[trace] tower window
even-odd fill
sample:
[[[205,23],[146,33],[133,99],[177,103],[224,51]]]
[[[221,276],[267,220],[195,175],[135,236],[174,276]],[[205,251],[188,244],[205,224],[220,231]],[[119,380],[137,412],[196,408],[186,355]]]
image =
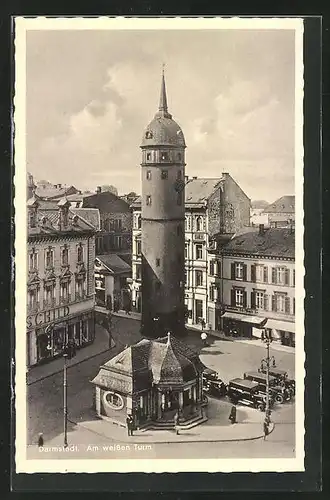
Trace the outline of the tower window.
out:
[[[146,155],[146,159],[149,160],[151,160],[151,153],[147,153]]]
[[[160,157],[161,155],[161,160],[163,161],[167,161],[169,158],[169,156],[168,152],[161,152]]]
[[[147,195],[146,198],[146,203],[149,207],[150,206],[152,202],[151,197],[151,195]]]
[[[180,180],[182,179],[182,171],[180,170],[178,170],[177,175],[177,179]]]
[[[149,169],[146,173],[146,178],[147,180],[151,180],[151,172]]]
[[[156,258],[156,266],[159,267],[160,265],[160,259],[158,258]]]
[[[168,177],[168,171],[166,170],[162,170],[161,173],[161,179],[167,179]]]
[[[181,206],[182,204],[182,193],[180,192],[178,193],[177,194],[177,205]]]
[[[146,139],[150,139],[154,136],[153,135],[151,131],[147,131],[145,135]]]

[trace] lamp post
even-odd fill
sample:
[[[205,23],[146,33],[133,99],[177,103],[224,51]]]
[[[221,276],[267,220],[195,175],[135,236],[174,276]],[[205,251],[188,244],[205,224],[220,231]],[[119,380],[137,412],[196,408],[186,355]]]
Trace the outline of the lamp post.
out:
[[[67,432],[67,405],[67,359],[71,359],[76,355],[75,349],[75,345],[69,342],[68,335],[68,322],[65,325],[65,332],[61,351],[62,350],[64,362],[63,367],[63,416],[64,438],[64,445],[65,449],[68,445]],[[45,332],[47,335],[51,334],[54,330],[54,324],[52,323],[45,328]]]
[[[262,341],[265,342],[267,351],[266,358],[261,360],[261,370],[262,372],[266,371],[266,400],[265,419],[265,423],[269,424],[270,418],[269,394],[269,372],[271,361],[274,368],[276,365],[274,356],[270,356],[270,346],[272,339],[271,332],[268,330],[264,330],[262,337]]]

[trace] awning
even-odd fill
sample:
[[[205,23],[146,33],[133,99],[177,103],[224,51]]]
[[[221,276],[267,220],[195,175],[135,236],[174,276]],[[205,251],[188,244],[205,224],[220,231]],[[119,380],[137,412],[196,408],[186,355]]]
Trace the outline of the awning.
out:
[[[226,318],[251,324],[259,326],[263,326],[267,320],[267,318],[263,318],[255,316],[240,314],[241,313],[230,312],[228,311],[223,314],[222,318]]]
[[[286,331],[288,332],[295,333],[295,323],[294,323],[272,319],[268,319],[266,324],[265,327],[268,328],[278,330]]]
[[[253,328],[252,331],[252,335],[253,337],[261,339],[263,330],[259,328]],[[278,330],[273,330],[272,335],[273,339],[275,340],[279,340],[281,339],[281,335],[276,331]],[[268,322],[265,326],[266,329],[268,324]]]

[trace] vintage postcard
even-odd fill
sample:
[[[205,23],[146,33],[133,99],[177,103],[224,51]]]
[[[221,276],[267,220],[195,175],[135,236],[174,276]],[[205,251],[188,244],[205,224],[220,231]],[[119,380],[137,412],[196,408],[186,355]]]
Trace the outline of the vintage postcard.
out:
[[[304,376],[303,155],[303,19],[293,18],[20,18],[15,18],[15,88],[14,103],[16,267],[15,302],[16,472],[165,472],[304,471]]]

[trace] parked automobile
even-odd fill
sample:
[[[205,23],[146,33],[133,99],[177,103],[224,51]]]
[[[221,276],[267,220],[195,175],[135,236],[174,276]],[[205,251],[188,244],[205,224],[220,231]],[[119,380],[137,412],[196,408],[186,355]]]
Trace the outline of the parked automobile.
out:
[[[246,379],[236,378],[231,380],[230,379],[227,389],[227,394],[230,400],[234,404],[241,404],[255,408],[261,411],[265,411],[266,407],[266,395],[260,392],[260,383]],[[273,405],[273,401],[271,398],[269,402],[270,407],[274,406]]]
[[[281,369],[275,368],[270,368],[269,370],[269,374],[277,379],[277,384],[285,386],[291,393],[292,398],[295,394],[295,380],[293,379],[289,379],[287,371]],[[267,368],[263,367],[259,370],[259,372],[266,373],[266,369]]]
[[[276,377],[269,375],[269,389],[270,397],[274,399],[277,403],[281,404],[285,401],[289,401],[291,398],[291,391],[283,385],[278,385]],[[267,375],[263,373],[257,372],[245,372],[244,375],[244,379],[253,380],[259,383],[262,392],[266,394],[267,382]]]
[[[226,385],[219,376],[217,372],[211,369],[207,368],[203,373],[203,390],[205,394],[210,396],[217,397],[222,397],[226,395],[227,391],[227,387]]]

